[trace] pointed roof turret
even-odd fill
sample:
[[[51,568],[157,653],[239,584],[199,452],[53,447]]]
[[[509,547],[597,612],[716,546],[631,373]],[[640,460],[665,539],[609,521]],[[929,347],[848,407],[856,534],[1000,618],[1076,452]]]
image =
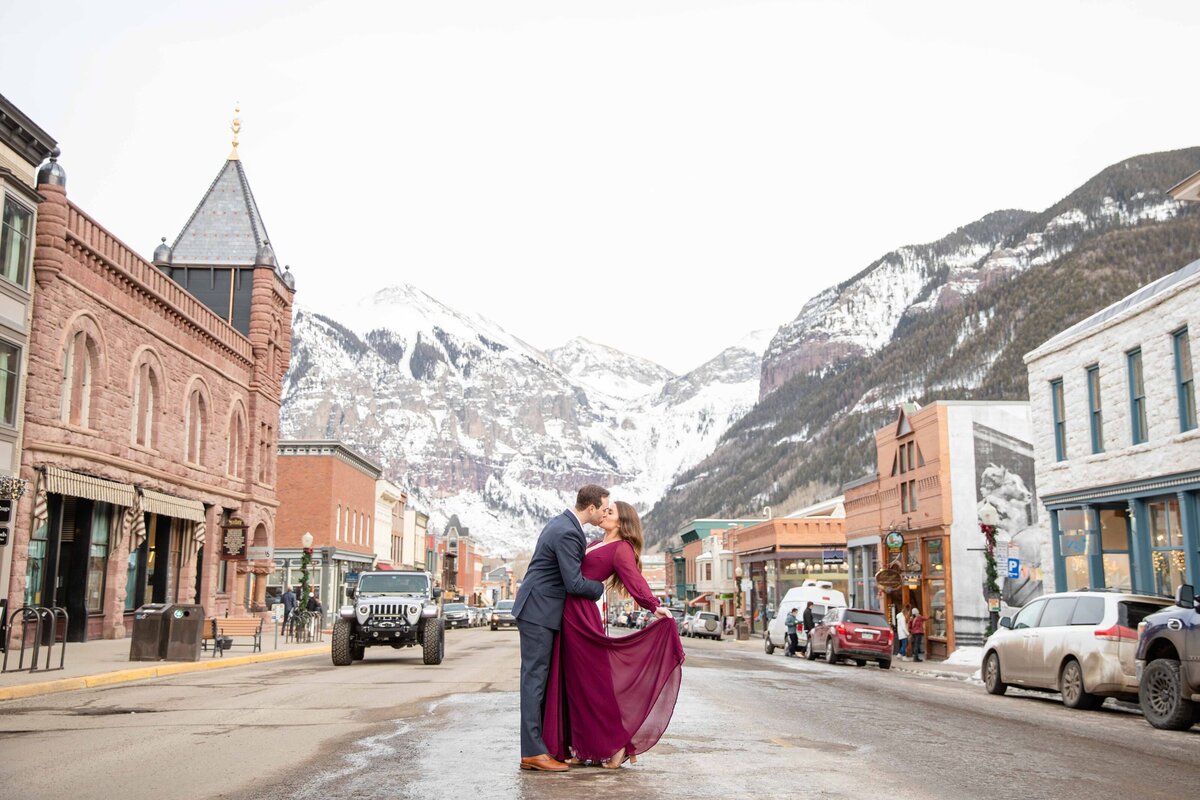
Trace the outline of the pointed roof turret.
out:
[[[254,265],[260,249],[268,240],[267,233],[240,160],[231,159],[226,161],[207,192],[172,245],[172,262],[173,266],[201,265]]]

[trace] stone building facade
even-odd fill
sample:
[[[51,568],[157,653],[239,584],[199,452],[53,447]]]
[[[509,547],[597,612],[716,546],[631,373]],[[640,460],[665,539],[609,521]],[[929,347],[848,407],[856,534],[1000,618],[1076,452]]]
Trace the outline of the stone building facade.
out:
[[[1151,284],[1063,332],[1027,354],[1038,482],[1050,520],[1056,585],[1063,590],[1093,587],[1171,596],[1182,582],[1200,583],[1200,436],[1193,379],[1199,365],[1190,336],[1200,324],[1200,264],[1199,260]],[[1188,186],[1200,184],[1194,175]]]
[[[33,293],[32,261],[37,210],[42,197],[35,191],[38,166],[56,152],[56,141],[4,97],[0,96],[0,254],[0,479],[16,477],[20,472],[29,332]],[[11,500],[3,490],[8,487],[10,493],[21,484],[5,481],[0,483],[0,612],[6,611],[11,572],[14,523]]]
[[[221,169],[239,174],[243,203],[236,209],[219,208],[210,189],[183,230],[210,243],[210,260],[246,273],[238,295],[251,309],[245,331],[239,331],[156,265],[146,261],[67,198],[65,173],[53,159],[38,171],[37,190],[41,195],[33,267],[35,281],[21,474],[33,488],[18,505],[9,604],[64,607],[70,616],[68,640],[124,637],[134,608],[148,602],[198,602],[209,615],[239,615],[262,610],[276,521],[274,430],[278,428],[281,382],[289,361],[293,283],[279,271],[264,232],[242,248],[222,249],[253,217],[261,220],[235,151]],[[157,263],[171,256],[165,243],[154,254]]]

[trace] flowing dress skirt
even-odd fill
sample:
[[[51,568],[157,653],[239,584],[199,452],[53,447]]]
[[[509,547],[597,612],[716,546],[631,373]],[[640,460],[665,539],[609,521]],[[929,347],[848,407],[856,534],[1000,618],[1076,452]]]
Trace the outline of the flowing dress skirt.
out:
[[[656,744],[670,723],[679,690],[684,653],[674,618],[657,618],[641,630],[625,636],[608,637],[595,602],[569,595],[565,603],[562,627],[555,641],[546,696],[543,735],[549,753],[562,761],[572,756],[585,760],[607,760],[623,747],[630,756],[645,752]]]

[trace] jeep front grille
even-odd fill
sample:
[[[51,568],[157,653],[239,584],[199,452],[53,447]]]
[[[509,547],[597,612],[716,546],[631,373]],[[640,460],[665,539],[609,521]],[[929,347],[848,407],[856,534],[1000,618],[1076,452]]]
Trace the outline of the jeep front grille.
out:
[[[419,614],[420,607],[416,605],[405,604],[401,603],[382,603],[373,605],[371,615],[372,618],[385,618],[404,619]]]

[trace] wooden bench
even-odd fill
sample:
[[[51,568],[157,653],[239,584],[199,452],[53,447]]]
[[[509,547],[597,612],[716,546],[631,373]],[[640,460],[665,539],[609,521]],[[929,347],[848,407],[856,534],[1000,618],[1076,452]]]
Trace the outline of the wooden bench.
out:
[[[223,656],[223,650],[236,644],[252,647],[254,652],[261,652],[262,632],[263,620],[259,616],[250,618],[213,618],[202,638],[202,644],[207,650],[207,641],[213,641],[214,656],[219,655]],[[236,636],[252,637],[250,642],[236,642],[231,640]],[[228,644],[224,643],[227,638],[232,641]]]

